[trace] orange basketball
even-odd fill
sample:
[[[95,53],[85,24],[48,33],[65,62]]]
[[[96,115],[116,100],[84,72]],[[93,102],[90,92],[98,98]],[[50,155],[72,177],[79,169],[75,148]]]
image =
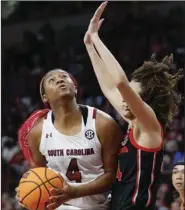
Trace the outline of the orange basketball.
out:
[[[50,189],[53,188],[63,188],[63,182],[64,180],[54,171],[48,168],[42,167],[41,168],[37,168],[31,169],[27,172],[24,174],[19,183],[17,194],[18,197],[22,199],[23,200],[21,202],[25,205],[27,209],[34,210],[45,210],[47,205],[49,201],[50,193]]]

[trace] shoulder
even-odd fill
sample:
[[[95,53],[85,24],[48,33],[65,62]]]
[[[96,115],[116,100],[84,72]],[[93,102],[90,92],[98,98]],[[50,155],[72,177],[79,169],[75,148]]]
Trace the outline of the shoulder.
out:
[[[29,134],[29,136],[40,136],[42,132],[43,122],[44,122],[44,118],[42,118],[37,121],[37,122],[32,128]]]
[[[114,117],[112,117],[108,114],[98,109],[97,108],[96,120],[99,125],[100,123],[100,126],[105,126],[109,124],[112,125],[110,124],[115,124],[113,125],[117,124],[116,121],[112,118]]]
[[[28,140],[29,144],[33,142],[33,140],[35,144],[36,143],[40,144],[41,137],[42,133],[42,129],[44,120],[44,117],[42,117],[42,119],[41,117],[30,131],[29,135],[28,136]]]
[[[29,131],[29,135],[27,136],[32,137],[34,137],[41,136],[42,130],[44,119],[45,119],[47,115],[50,110],[48,109],[44,109],[42,110],[38,110],[33,113],[26,121],[24,124],[28,126],[25,127],[27,127]]]
[[[117,124],[113,118],[108,114],[94,107],[90,106],[85,105],[87,106],[86,107],[91,109],[93,113],[93,118],[96,118],[96,127],[100,127],[107,126],[109,124]]]
[[[18,131],[18,137],[19,143],[21,146],[21,148],[24,148],[26,141],[26,145],[28,143],[28,139],[36,138],[37,136],[41,135],[42,129],[42,127],[43,121],[45,117],[49,111],[49,109],[40,109],[42,110],[37,110],[30,115],[24,122],[21,126]]]
[[[100,140],[106,138],[107,140],[113,136],[119,138],[121,135],[121,130],[120,128],[114,119],[108,114],[102,111],[98,110],[97,109],[96,122],[96,126],[97,134],[100,138]]]

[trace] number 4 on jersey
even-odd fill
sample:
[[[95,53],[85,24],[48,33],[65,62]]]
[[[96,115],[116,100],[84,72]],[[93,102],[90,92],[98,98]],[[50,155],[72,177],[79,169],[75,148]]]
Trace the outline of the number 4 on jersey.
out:
[[[78,167],[77,160],[78,159],[75,158],[71,159],[71,160],[66,173],[67,178],[71,181],[76,181],[77,183],[81,183],[81,181],[82,177]]]

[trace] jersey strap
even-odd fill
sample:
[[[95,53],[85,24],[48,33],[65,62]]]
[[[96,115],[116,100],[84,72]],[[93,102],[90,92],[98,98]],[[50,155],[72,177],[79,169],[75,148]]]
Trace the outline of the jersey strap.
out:
[[[82,114],[84,122],[85,127],[87,123],[88,112],[88,110],[87,106],[83,105],[79,105],[80,110]]]
[[[18,138],[19,144],[23,152],[24,156],[29,162],[33,162],[31,152],[28,143],[28,135],[34,126],[35,126],[39,119],[45,117],[50,110],[48,109],[41,109],[43,110],[38,110],[31,114],[29,117],[22,125],[19,129],[18,132]]]
[[[79,105],[80,111],[83,117],[84,123],[85,127],[86,126],[88,114],[88,110],[87,106],[83,105]],[[53,111],[51,114],[51,118],[53,125],[54,123],[54,119],[55,121]]]

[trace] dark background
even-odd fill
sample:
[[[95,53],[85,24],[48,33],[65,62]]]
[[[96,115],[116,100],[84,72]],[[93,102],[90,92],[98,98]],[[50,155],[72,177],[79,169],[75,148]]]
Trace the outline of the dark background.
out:
[[[83,42],[83,37],[88,26],[89,21],[100,2],[82,2],[2,2],[2,104],[2,209],[7,210],[22,209],[16,204],[15,197],[15,189],[21,176],[27,169],[27,163],[22,156],[17,141],[17,130],[26,118],[35,110],[43,107],[40,99],[39,90],[39,83],[43,75],[49,70],[56,68],[62,68],[73,74],[77,79],[80,85],[78,97],[78,102],[97,107],[113,116],[125,131],[126,126],[107,101],[103,96],[101,92],[95,76]],[[185,49],[183,43],[184,33],[183,22],[185,11],[185,2],[110,2],[104,14],[105,20],[100,33],[101,38],[115,56],[129,76],[136,67],[141,64],[155,51],[160,59],[167,54],[174,53],[175,63],[173,68],[180,68],[184,67],[184,63]],[[183,103],[179,108],[179,112],[173,121],[172,128],[166,132],[165,139],[164,170],[156,204],[156,210],[179,210],[179,199],[173,199],[173,193],[174,189],[171,185],[171,171],[173,163],[184,157],[184,116]],[[184,82],[182,79],[178,85],[178,89],[184,96]]]

